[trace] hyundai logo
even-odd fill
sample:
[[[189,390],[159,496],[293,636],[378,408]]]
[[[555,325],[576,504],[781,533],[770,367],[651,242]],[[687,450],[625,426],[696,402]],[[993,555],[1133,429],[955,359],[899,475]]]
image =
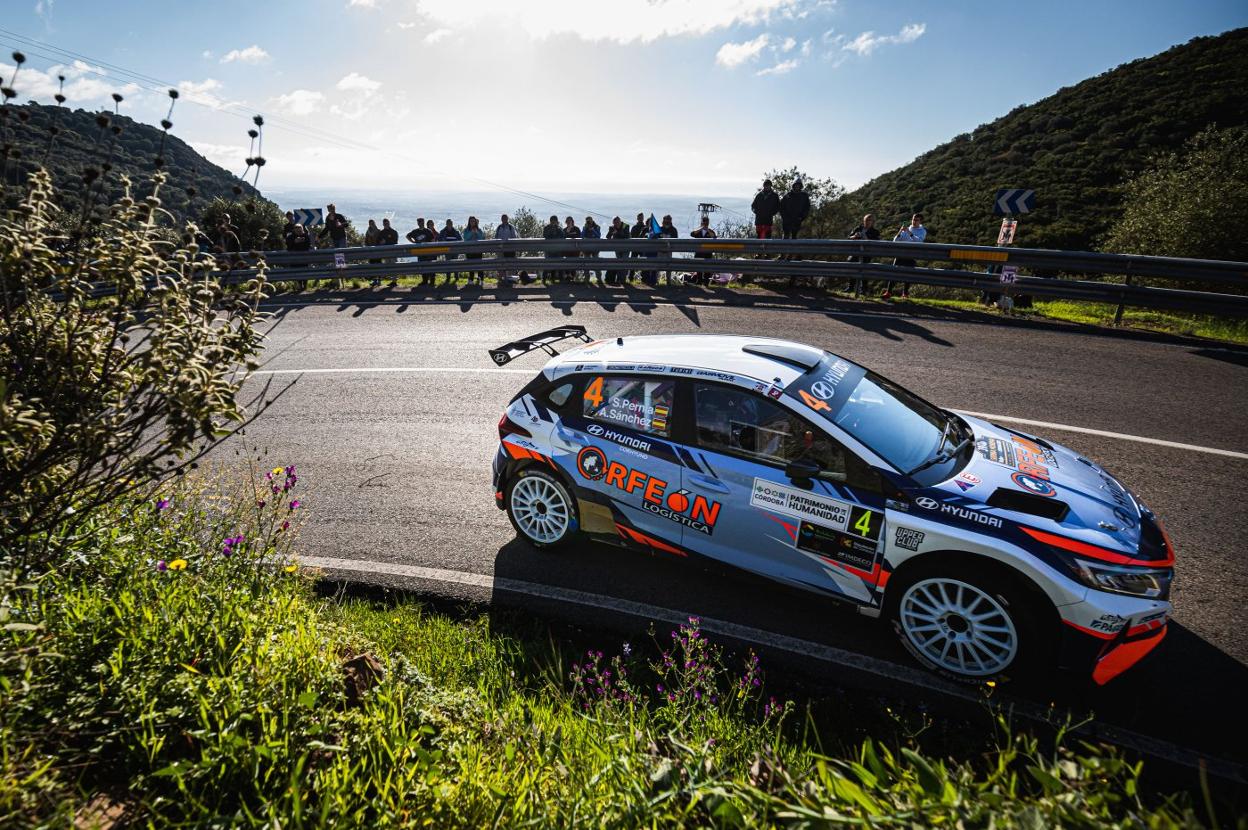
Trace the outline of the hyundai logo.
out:
[[[820,399],[827,400],[832,398],[835,394],[835,388],[830,384],[821,380],[811,384],[811,392]]]
[[[916,504],[926,510],[935,510],[938,506],[938,502],[930,497],[921,497],[915,500]]]
[[[587,427],[587,432],[592,435],[597,436],[603,435],[604,431],[604,427],[600,425],[596,424],[592,424]]]

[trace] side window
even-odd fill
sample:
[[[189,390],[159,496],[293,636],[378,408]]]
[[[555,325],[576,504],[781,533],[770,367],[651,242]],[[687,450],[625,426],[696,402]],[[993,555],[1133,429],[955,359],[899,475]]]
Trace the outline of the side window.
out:
[[[546,396],[548,401],[556,408],[561,408],[566,404],[570,397],[574,388],[574,383],[569,381],[558,386],[548,392]]]
[[[826,471],[845,473],[847,461],[844,449],[812,425],[770,400],[743,390],[710,384],[694,383],[696,432],[699,445],[710,450],[746,457],[750,459],[779,466],[804,456],[814,458]]]
[[[653,380],[624,376],[596,376],[588,379],[583,394],[583,413],[585,417],[664,437],[670,436],[675,383],[669,380]]]

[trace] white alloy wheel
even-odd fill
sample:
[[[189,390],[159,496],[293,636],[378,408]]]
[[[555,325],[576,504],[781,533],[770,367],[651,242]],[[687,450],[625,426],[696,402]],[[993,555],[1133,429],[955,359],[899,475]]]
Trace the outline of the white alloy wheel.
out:
[[[565,537],[571,525],[571,506],[564,491],[556,482],[544,475],[533,474],[523,477],[516,481],[510,491],[509,510],[518,530],[531,541],[544,545],[553,545]]]
[[[905,636],[920,655],[940,669],[966,677],[987,677],[1001,672],[1013,662],[1018,653],[1019,635],[1007,610],[995,596],[973,585],[950,578],[925,578],[910,586],[900,600],[898,618]]]

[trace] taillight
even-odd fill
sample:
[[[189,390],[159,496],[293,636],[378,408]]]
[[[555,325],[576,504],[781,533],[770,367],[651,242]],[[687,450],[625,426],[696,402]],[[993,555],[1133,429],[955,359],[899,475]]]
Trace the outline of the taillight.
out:
[[[524,437],[532,437],[529,431],[515,423],[504,412],[498,424],[498,429],[500,440],[504,439],[507,435],[512,434]]]

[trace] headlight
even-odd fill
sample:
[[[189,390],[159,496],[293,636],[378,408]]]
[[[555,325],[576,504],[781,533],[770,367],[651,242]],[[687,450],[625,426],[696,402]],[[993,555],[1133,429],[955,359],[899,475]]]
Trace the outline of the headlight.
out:
[[[1121,567],[1098,562],[1090,562],[1080,559],[1074,559],[1074,572],[1084,584],[1091,588],[1108,592],[1155,599],[1168,599],[1173,573],[1172,569],[1152,569],[1132,567]]]

